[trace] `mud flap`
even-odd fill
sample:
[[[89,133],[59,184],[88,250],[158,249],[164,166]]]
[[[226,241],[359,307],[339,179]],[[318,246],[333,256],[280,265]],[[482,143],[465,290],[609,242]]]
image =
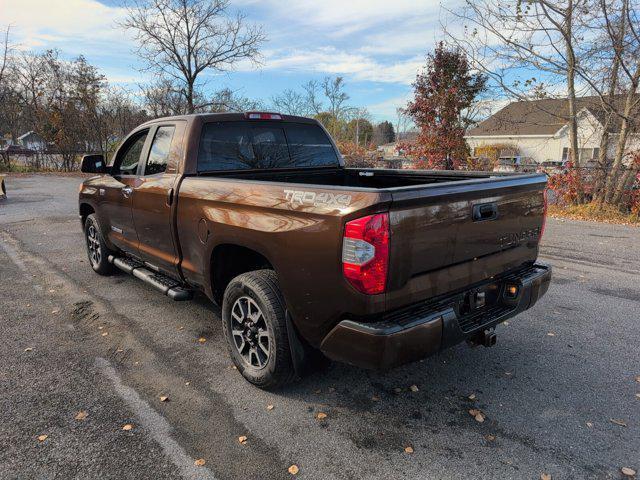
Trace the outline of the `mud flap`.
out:
[[[300,337],[291,318],[290,311],[286,310],[286,320],[287,332],[291,354],[292,361],[295,373],[297,378],[301,378],[310,372],[327,368],[330,362],[320,351],[308,345],[306,341]]]

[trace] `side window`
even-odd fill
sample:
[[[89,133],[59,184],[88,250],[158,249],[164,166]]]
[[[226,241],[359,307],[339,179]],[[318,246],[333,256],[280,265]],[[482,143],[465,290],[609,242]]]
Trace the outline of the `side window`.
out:
[[[172,140],[176,126],[164,126],[158,128],[155,134],[147,162],[145,166],[144,175],[152,175],[162,173],[166,170],[169,157]]]
[[[148,132],[148,130],[137,134],[129,140],[129,141],[118,154],[114,163],[114,175],[135,175]]]

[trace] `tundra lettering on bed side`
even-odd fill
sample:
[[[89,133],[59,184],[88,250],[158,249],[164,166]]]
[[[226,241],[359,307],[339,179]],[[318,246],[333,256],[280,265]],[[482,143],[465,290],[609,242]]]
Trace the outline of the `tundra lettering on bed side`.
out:
[[[503,235],[504,236],[499,237],[499,241],[502,248],[511,247],[517,245],[526,240],[538,238],[540,234],[540,227],[530,229],[521,231],[523,232],[508,233]]]

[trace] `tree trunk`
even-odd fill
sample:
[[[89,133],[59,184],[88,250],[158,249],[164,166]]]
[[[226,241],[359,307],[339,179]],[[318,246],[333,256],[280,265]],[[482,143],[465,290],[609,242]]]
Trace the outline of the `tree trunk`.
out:
[[[636,176],[638,172],[638,168],[633,168],[630,166],[622,175],[614,192],[611,201],[612,204],[616,205],[620,205],[623,199],[624,192],[629,189],[630,189]]]
[[[628,119],[631,113],[634,104],[636,84],[632,84],[632,87],[627,94],[621,126],[617,141],[616,150],[613,163],[605,184],[604,199],[605,203],[610,203],[614,195],[614,185],[619,176],[619,171],[623,163],[629,132],[629,123]],[[640,77],[640,66],[637,73]]]
[[[569,2],[566,12],[566,29],[565,36],[567,63],[567,90],[569,117],[568,121],[569,131],[569,141],[570,145],[569,158],[575,168],[579,168],[578,138],[575,85],[575,74],[576,62],[575,53],[571,41],[573,17],[573,2]],[[581,182],[580,173],[577,177],[580,184],[578,186],[578,203],[584,202],[584,194]]]
[[[188,81],[187,90],[187,114],[191,114],[195,113],[194,100],[194,82],[191,80]]]

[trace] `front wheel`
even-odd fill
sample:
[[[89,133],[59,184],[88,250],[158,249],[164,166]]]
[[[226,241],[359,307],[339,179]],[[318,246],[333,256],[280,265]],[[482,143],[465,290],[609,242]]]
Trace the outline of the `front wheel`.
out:
[[[249,382],[261,388],[273,388],[281,386],[292,381],[295,375],[288,339],[284,303],[278,285],[276,273],[271,270],[260,270],[242,274],[234,278],[227,287],[224,294],[222,308],[223,331],[228,343],[230,354],[236,367]]]
[[[84,228],[87,248],[87,252],[90,263],[94,271],[101,275],[109,275],[113,272],[114,268],[112,264],[108,262],[108,255],[112,253],[106,245],[100,230],[99,224],[95,214],[90,214],[86,219]]]

